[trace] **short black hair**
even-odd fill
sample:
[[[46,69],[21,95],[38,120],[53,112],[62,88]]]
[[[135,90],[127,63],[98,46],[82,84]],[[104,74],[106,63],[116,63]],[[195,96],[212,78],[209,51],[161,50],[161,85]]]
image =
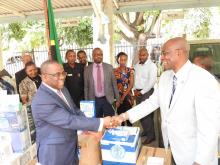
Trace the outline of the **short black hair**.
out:
[[[28,62],[25,64],[25,71],[27,68],[28,67],[33,65],[36,66],[36,64],[32,61]]]
[[[128,57],[128,55],[124,52],[119,52],[116,57],[116,60],[119,65],[119,59],[121,56],[125,56]]]
[[[67,58],[67,55],[71,52],[75,53],[76,52],[72,49],[69,49],[66,51],[65,58]]]
[[[86,56],[86,52],[84,50],[80,50],[77,52],[77,56],[78,58],[80,53],[84,53]]]

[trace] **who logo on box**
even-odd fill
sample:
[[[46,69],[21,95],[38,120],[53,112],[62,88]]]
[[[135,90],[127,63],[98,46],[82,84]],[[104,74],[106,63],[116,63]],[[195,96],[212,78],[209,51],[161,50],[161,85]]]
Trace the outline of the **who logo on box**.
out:
[[[86,117],[92,117],[90,118],[95,117],[95,101],[90,101],[82,100],[84,101],[80,101],[80,107],[81,111],[85,114]]]

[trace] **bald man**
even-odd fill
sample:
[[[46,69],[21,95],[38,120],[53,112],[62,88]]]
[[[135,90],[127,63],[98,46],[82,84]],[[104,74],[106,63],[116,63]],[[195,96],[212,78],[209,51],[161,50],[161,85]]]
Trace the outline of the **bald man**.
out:
[[[170,147],[176,164],[179,165],[217,165],[217,146],[219,123],[217,114],[220,108],[220,94],[218,84],[214,77],[210,73],[199,67],[193,64],[188,60],[189,56],[189,46],[187,42],[184,38],[178,37],[168,40],[163,46],[161,60],[166,71],[161,75],[158,87],[150,98],[135,107],[115,118],[115,121],[121,122],[128,119],[133,123],[149,114],[160,107],[161,113],[162,123],[161,127],[162,131],[165,148]]]
[[[32,101],[32,112],[35,125],[36,129],[36,137],[37,151],[38,162],[43,165],[76,165],[80,162],[78,161],[77,144],[77,130],[101,131],[103,126],[107,127],[111,127],[111,117],[106,117],[101,119],[95,118],[87,118],[80,109],[78,109],[72,100],[70,95],[68,91],[64,86],[64,82],[67,74],[64,70],[62,65],[54,61],[49,60],[44,62],[41,66],[42,82]]]

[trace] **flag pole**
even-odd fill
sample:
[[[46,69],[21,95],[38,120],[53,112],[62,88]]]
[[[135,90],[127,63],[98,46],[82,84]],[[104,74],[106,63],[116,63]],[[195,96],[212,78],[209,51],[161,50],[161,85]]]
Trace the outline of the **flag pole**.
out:
[[[48,58],[51,59],[52,59],[51,55],[50,44],[51,46],[50,39],[49,25],[48,18],[48,7],[47,0],[42,0],[44,12],[45,20],[45,29],[46,35],[45,33],[46,37],[48,50]]]

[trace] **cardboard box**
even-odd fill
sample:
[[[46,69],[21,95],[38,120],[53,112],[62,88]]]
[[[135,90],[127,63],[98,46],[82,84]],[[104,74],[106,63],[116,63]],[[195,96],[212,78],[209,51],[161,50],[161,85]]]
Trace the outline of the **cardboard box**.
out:
[[[156,148],[144,146],[141,149],[141,151],[137,161],[137,165],[150,165],[150,163],[147,164],[148,160],[149,162],[150,157],[151,157],[160,158],[158,159],[163,158],[164,160],[164,161],[163,165],[172,165],[172,159],[171,150],[166,150],[162,148]]]
[[[5,158],[12,156],[13,153],[11,144],[10,137],[2,135],[0,135],[0,162],[3,161],[8,160]]]
[[[0,111],[13,111],[15,112],[21,110],[21,105],[19,97],[19,95],[17,94],[13,95],[4,95],[4,97],[1,97],[0,102]]]
[[[2,161],[0,161],[0,165],[20,165],[20,162],[19,155],[15,154],[11,155],[13,156],[5,157],[6,158]]]
[[[100,141],[97,137],[90,135],[88,135],[82,134],[78,136],[79,152],[79,164],[82,165],[97,165],[102,164],[101,152],[100,147]]]
[[[83,113],[84,111],[85,116],[88,117],[95,117],[95,101],[88,101],[82,100],[84,101],[80,101],[80,108]]]
[[[0,111],[0,131],[13,132],[21,131],[27,128],[27,118],[25,110],[20,110],[16,111],[3,111],[5,112]]]
[[[116,165],[120,163],[120,165],[124,164],[135,165],[139,152],[141,143],[139,137],[140,131],[139,127],[132,127],[122,126],[112,129],[106,130],[104,135],[101,141],[101,149],[102,155],[103,165],[107,165],[111,164],[112,165]]]
[[[10,134],[11,138],[11,143],[13,150],[13,152],[23,152],[30,147],[31,144],[30,137],[28,129],[26,129],[20,132],[12,132],[7,134]]]

